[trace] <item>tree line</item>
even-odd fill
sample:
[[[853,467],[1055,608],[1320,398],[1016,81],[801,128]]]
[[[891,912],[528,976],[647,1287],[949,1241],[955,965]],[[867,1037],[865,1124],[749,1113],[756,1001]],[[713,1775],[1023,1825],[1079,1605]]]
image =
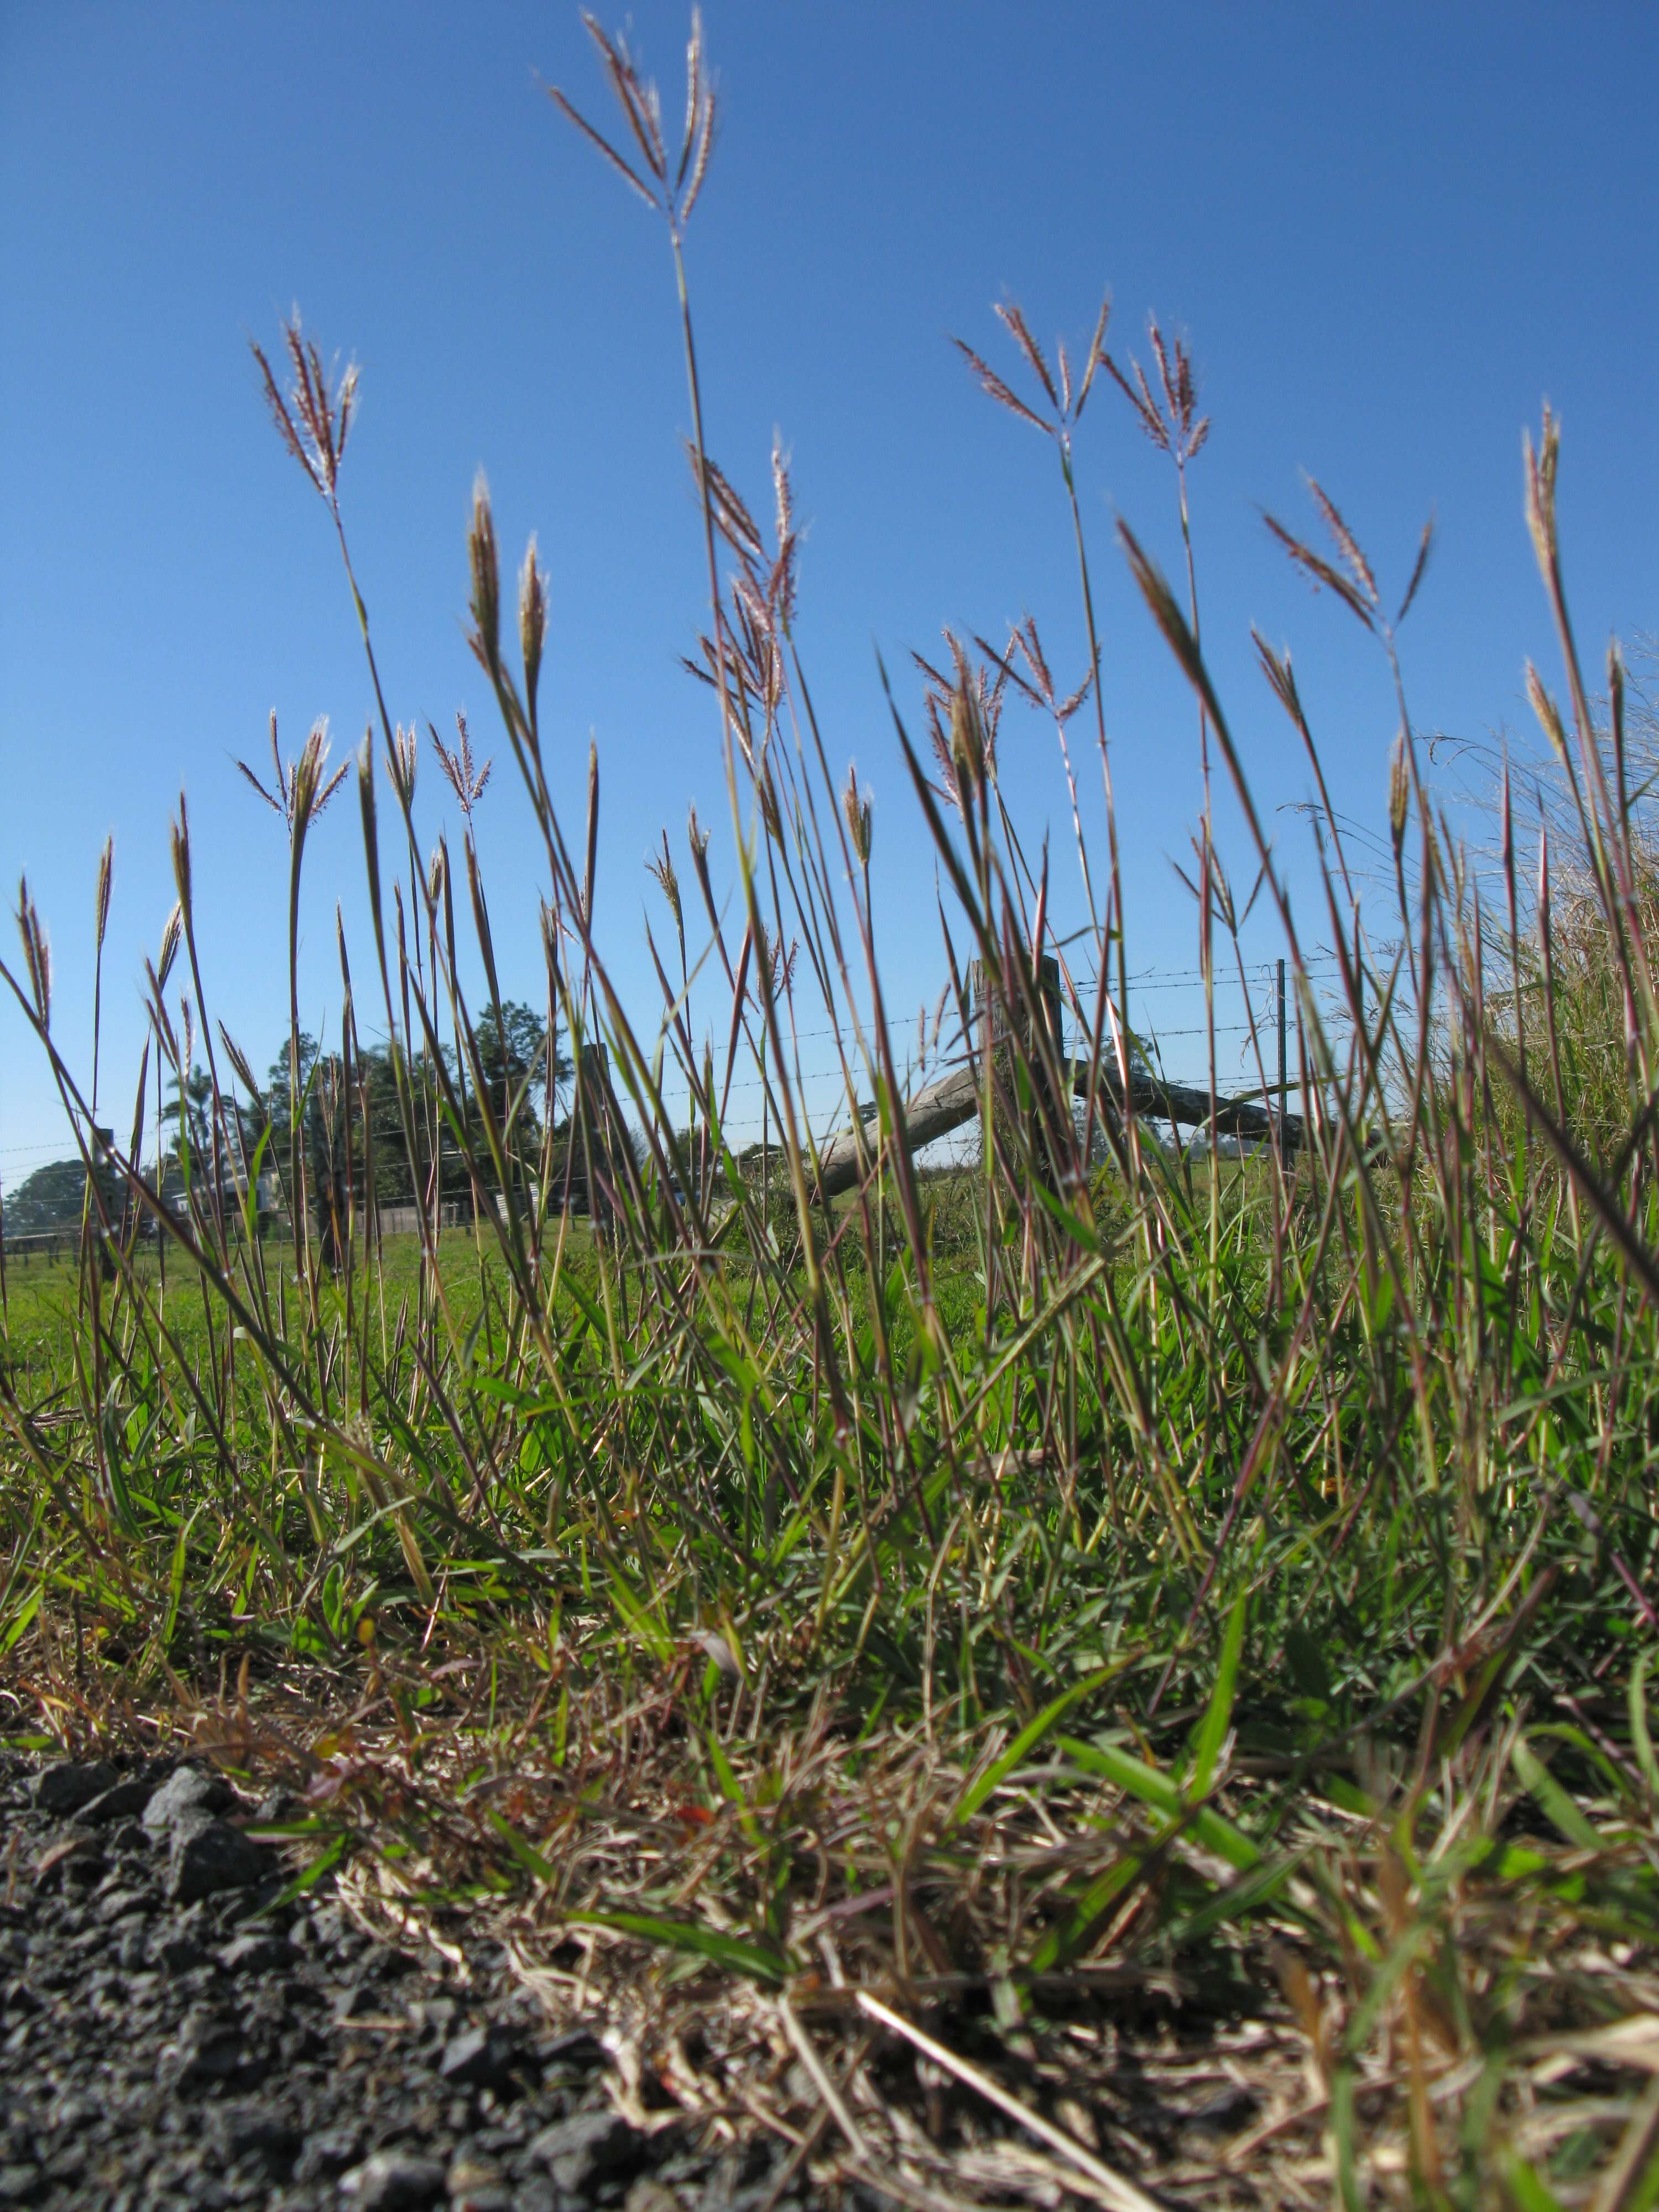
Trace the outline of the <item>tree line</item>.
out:
[[[276,1194],[275,1210],[290,1212],[286,1189],[296,1156],[313,1210],[322,1224],[349,1199],[360,1206],[371,1192],[381,1207],[471,1199],[475,1193],[465,1156],[484,1157],[483,1113],[476,1075],[451,1047],[441,1048],[443,1080],[425,1051],[416,1056],[408,1070],[410,1093],[419,1104],[412,1155],[390,1051],[378,1045],[330,1053],[302,1030],[290,1080],[291,1042],[286,1041],[270,1065],[264,1090],[222,1100],[216,1147],[211,1076],[198,1063],[182,1083],[175,1075],[161,1112],[155,1186],[165,1201],[176,1201],[188,1182],[240,1193],[253,1184]],[[530,1005],[508,1000],[476,1022],[477,1071],[496,1130],[505,1133],[507,1150],[532,1176],[539,1170],[551,1119],[556,1156],[562,1154],[558,1115],[571,1069],[556,1045],[550,1055],[546,1020]],[[46,1163],[0,1199],[0,1224],[8,1240],[79,1228],[88,1196],[87,1170],[79,1157]],[[105,1163],[95,1169],[106,1207],[119,1220],[125,1203],[120,1177]],[[292,1105],[300,1111],[296,1146]]]

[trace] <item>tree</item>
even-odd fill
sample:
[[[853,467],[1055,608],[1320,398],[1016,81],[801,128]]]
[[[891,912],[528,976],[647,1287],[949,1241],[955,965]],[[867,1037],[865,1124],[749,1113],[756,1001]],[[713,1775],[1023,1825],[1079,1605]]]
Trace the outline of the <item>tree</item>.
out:
[[[546,1049],[547,1032],[544,1018],[526,1003],[507,1000],[502,1004],[499,1027],[493,1009],[486,1012],[475,1026],[478,1062],[497,1127],[504,1127],[514,1100],[522,1090],[523,1097],[514,1127],[514,1150],[522,1155],[539,1139],[547,1089]],[[553,1084],[556,1094],[568,1079],[571,1069],[562,1053],[556,1054]]]
[[[181,1083],[177,1074],[169,1079],[167,1089],[170,1095],[166,1109],[166,1124],[171,1127],[173,1152],[176,1154],[182,1153],[186,1138],[193,1164],[210,1158],[212,1086],[206,1070],[198,1064],[192,1068],[187,1079]]]
[[[8,1238],[80,1228],[87,1195],[87,1175],[82,1161],[76,1158],[58,1160],[36,1170],[4,1200],[3,1227]],[[115,1171],[105,1164],[98,1179],[110,1218],[118,1224],[121,1215],[122,1194]]]

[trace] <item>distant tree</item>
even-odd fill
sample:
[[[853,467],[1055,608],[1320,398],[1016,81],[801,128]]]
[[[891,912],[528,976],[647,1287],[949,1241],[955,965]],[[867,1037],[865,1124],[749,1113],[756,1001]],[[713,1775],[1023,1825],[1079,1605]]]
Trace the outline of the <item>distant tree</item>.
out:
[[[299,1040],[298,1089],[302,1102],[299,1151],[313,1224],[325,1261],[336,1260],[348,1201],[362,1206],[371,1176],[375,1199],[383,1206],[426,1202],[431,1193],[434,1150],[438,1160],[438,1194],[445,1200],[471,1198],[474,1187],[451,1123],[437,1114],[435,1073],[424,1049],[405,1066],[408,1100],[414,1107],[415,1158],[412,1163],[397,1072],[389,1048],[372,1045],[355,1056],[349,1084],[341,1055],[321,1051],[315,1039],[302,1031]],[[539,1160],[547,1094],[546,1030],[544,1019],[527,1003],[507,1001],[498,1026],[492,1009],[473,1028],[483,1085],[499,1128],[517,1100],[510,1143],[514,1156],[532,1168]],[[289,1050],[285,1042],[270,1067],[266,1093],[245,1113],[246,1157],[252,1159],[262,1136],[265,1138],[263,1166],[287,1182],[289,1160]],[[443,1077],[459,1103],[469,1149],[480,1164],[487,1162],[481,1115],[470,1072],[462,1080],[454,1052],[445,1048]],[[569,1078],[568,1060],[556,1055],[555,1093]]]
[[[285,1146],[289,1127],[290,1041],[285,1038],[268,1072],[265,1104],[271,1125]],[[316,1039],[302,1030],[298,1036],[297,1088],[302,1097],[318,1059],[319,1047]]]
[[[191,1155],[199,1158],[210,1155],[211,1140],[210,1125],[213,1090],[206,1070],[198,1064],[182,1084],[176,1073],[168,1080],[164,1123],[168,1149],[175,1154],[182,1152],[186,1139]]]
[[[338,1273],[344,1263],[354,1182],[361,1170],[361,1124],[353,1127],[355,1099],[343,1055],[330,1053],[319,1059],[307,1099],[304,1117],[312,1194],[322,1262],[331,1273]]]
[[[80,1158],[62,1158],[35,1170],[3,1202],[3,1227],[7,1237],[79,1228],[87,1192],[86,1172]],[[119,1221],[122,1197],[113,1170],[106,1167],[99,1176],[105,1200],[113,1218]]]
[[[372,1160],[375,1194],[383,1204],[409,1204],[422,1194],[425,1168],[430,1158],[430,1131],[423,1117],[417,1116],[416,1136],[417,1158],[424,1164],[421,1176],[411,1171],[398,1084],[390,1051],[381,1047],[365,1052],[357,1066],[362,1118],[362,1096],[367,1098],[368,1141],[362,1148],[364,1164]],[[425,1096],[424,1067],[417,1061],[411,1088],[417,1101]]]
[[[289,1041],[286,1038],[269,1069],[264,1098],[253,1108],[252,1116],[255,1147],[264,1139],[263,1170],[276,1175],[286,1190],[290,1171],[290,1129]],[[319,1053],[316,1040],[302,1030],[298,1036],[297,1091],[302,1103]]]
[[[480,1068],[497,1127],[504,1123],[514,1097],[524,1091],[514,1130],[515,1149],[522,1154],[539,1139],[547,1090],[546,1050],[547,1031],[544,1018],[527,1003],[507,1000],[503,1002],[499,1027],[493,1009],[483,1013],[475,1029]],[[562,1053],[556,1055],[553,1079],[556,1095],[568,1079],[570,1066]]]

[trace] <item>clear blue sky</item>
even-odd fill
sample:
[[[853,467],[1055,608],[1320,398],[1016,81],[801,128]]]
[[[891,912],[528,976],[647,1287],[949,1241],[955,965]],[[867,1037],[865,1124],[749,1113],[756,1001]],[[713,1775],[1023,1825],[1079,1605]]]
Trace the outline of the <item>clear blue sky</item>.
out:
[[[1404,641],[1418,723],[1466,736],[1525,725],[1522,655],[1554,665],[1520,513],[1520,438],[1547,395],[1565,420],[1562,501],[1574,604],[1587,646],[1659,622],[1659,446],[1655,412],[1659,17],[1650,5],[916,5],[710,0],[706,25],[726,119],[690,252],[715,457],[757,499],[775,424],[793,448],[805,544],[801,636],[836,763],[853,757],[878,798],[878,888],[894,1001],[913,1007],[940,982],[931,880],[880,698],[874,659],[1034,611],[1064,672],[1081,672],[1074,577],[1049,454],[973,391],[947,339],[998,346],[989,303],[1007,294],[1079,346],[1109,285],[1115,349],[1139,349],[1148,308],[1190,332],[1215,430],[1193,478],[1206,635],[1266,807],[1305,797],[1307,771],[1249,659],[1249,623],[1293,645],[1340,805],[1379,819],[1393,724],[1382,672],[1349,616],[1306,591],[1267,542],[1259,507],[1304,518],[1303,468],[1323,480],[1397,590],[1431,506],[1441,545]],[[171,900],[167,818],[187,787],[213,1006],[263,1067],[285,1030],[281,837],[231,765],[259,754],[273,705],[290,748],[325,713],[339,758],[362,735],[370,695],[323,513],[265,424],[246,348],[293,303],[364,375],[344,500],[394,714],[450,727],[463,706],[485,749],[501,752],[461,630],[468,489],[482,464],[513,562],[534,527],[553,581],[545,700],[561,797],[577,811],[590,731],[604,767],[600,927],[625,983],[639,989],[644,853],[665,824],[682,854],[687,802],[723,818],[714,713],[677,664],[703,619],[697,531],[678,442],[688,422],[663,237],[556,116],[538,82],[562,82],[597,112],[602,95],[574,9],[557,4],[24,4],[0,5],[0,874],[9,905],[24,868],[54,938],[58,1031],[85,1062],[94,856],[116,836],[106,1068],[128,1097],[142,1032],[136,985]],[[1194,915],[1174,876],[1199,802],[1194,717],[1110,544],[1115,511],[1176,558],[1171,488],[1115,392],[1099,390],[1082,429],[1080,481],[1095,551],[1136,966],[1191,964]],[[356,806],[329,814],[310,854],[304,997],[312,1026],[338,1009],[334,898],[366,961]],[[512,781],[498,771],[480,827],[509,987],[536,995],[535,849]],[[0,1169],[9,1187],[57,1146],[52,1096],[15,1013],[0,1009]],[[1065,809],[1051,735],[1018,716],[1006,735],[1006,781],[1028,823],[1052,819],[1066,896]],[[686,19],[680,5],[643,0],[633,34],[674,107]],[[421,793],[428,836],[445,818],[429,761]]]

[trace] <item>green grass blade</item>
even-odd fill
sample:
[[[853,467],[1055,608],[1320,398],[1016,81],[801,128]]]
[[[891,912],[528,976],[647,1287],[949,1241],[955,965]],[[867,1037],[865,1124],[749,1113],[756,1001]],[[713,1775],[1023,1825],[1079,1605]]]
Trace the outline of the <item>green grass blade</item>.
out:
[[[1067,1713],[1085,1698],[1123,1672],[1128,1662],[1116,1662],[1073,1684],[1049,1703],[965,1790],[946,1821],[946,1833],[971,1818]]]
[[[1599,1850],[1606,1848],[1606,1841],[1535,1754],[1524,1737],[1518,1737],[1510,1756],[1516,1774],[1552,1822],[1570,1844],[1584,1850]]]
[[[1530,2162],[1516,2154],[1506,2161],[1502,2171],[1504,2185],[1518,2212],[1567,2212],[1565,2204]]]
[[[1243,1592],[1235,1601],[1229,1616],[1216,1680],[1195,1741],[1187,1787],[1188,1796],[1200,1799],[1208,1794],[1229,1725],[1236,1690],[1248,1609],[1248,1598]]]
[[[635,1913],[590,1911],[567,1912],[562,1916],[568,1924],[602,1927],[630,1935],[659,1947],[702,1957],[748,1978],[779,1985],[787,1977],[787,1964],[781,1956],[756,1944],[694,1923]]]
[[[1195,1839],[1242,1871],[1253,1868],[1261,1863],[1261,1850],[1231,1822],[1209,1807],[1188,1808],[1176,1783],[1167,1775],[1112,1746],[1091,1746],[1065,1735],[1058,1739],[1059,1747],[1084,1769],[1109,1781],[1169,1820],[1182,1819]]]
[[[1640,1654],[1632,1670],[1628,1693],[1629,1722],[1632,1750],[1640,1771],[1650,1791],[1659,1797],[1659,1761],[1656,1757],[1649,1723],[1645,1690],[1646,1677],[1654,1656],[1651,1650]]]

